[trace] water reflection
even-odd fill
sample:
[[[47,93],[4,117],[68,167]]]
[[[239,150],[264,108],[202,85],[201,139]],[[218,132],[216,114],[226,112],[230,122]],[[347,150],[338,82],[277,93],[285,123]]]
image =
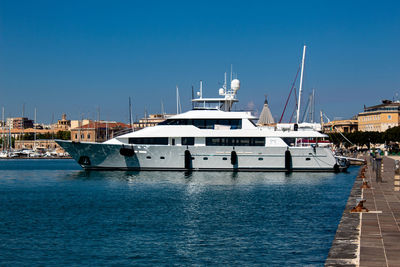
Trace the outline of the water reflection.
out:
[[[274,172],[196,172],[162,171],[87,171],[83,170],[81,171],[71,172],[66,175],[64,179],[87,180],[105,180],[126,182],[130,184],[165,184],[198,185],[244,185],[293,184],[315,184],[327,179],[333,179],[337,176],[346,174],[324,173],[312,173],[300,172],[296,173]]]

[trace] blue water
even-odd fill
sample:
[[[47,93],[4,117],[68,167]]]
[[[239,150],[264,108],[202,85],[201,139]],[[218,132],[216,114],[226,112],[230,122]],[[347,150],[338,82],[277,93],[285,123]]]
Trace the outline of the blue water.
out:
[[[0,165],[0,266],[26,265],[35,266],[90,265],[94,266],[129,265],[193,265],[197,266],[214,265],[322,266],[327,256],[358,168],[351,168],[348,173],[295,173],[288,175],[281,173],[265,173],[195,172],[191,174],[180,172],[84,172],[73,160],[1,160]]]

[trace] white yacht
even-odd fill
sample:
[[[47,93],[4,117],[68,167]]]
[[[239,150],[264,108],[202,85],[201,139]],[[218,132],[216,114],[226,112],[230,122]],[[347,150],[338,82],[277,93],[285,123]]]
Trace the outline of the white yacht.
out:
[[[249,112],[233,111],[233,106],[237,101],[237,92],[240,87],[239,80],[233,79],[229,90],[225,84],[219,91],[220,98],[203,98],[201,85],[197,98],[192,100],[193,104],[193,109],[187,112],[170,117],[163,122],[153,127],[149,127],[114,138],[103,143],[76,142],[56,140],[58,144],[64,148],[84,169],[113,170],[196,170],[219,171],[338,171],[341,167],[337,159],[329,148],[318,143],[328,136],[308,127],[303,128],[300,124],[294,124],[283,127],[271,126],[257,126],[253,121],[255,117]]]

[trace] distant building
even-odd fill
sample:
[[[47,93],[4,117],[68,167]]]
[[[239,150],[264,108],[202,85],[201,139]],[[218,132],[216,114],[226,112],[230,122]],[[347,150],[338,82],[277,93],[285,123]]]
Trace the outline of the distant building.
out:
[[[135,130],[136,129],[140,129],[148,127],[155,126],[160,123],[166,120],[169,117],[174,115],[172,114],[151,114],[147,117],[146,115],[145,118],[140,119],[139,122],[135,122],[133,125]]]
[[[83,126],[92,122],[94,122],[88,119],[84,119],[82,120],[71,120],[70,123],[70,129],[77,128]]]
[[[12,129],[22,129],[33,128],[33,120],[29,120],[28,118],[24,117],[17,117],[15,118],[7,118],[7,127],[9,127]]]
[[[70,130],[71,126],[71,120],[67,120],[66,114],[62,114],[62,119],[58,121],[54,128],[61,130],[67,131]]]
[[[388,100],[383,100],[381,104],[369,107],[364,107],[364,112],[358,113],[358,131],[372,131],[383,132],[390,128],[394,127],[399,126],[400,112],[400,102],[397,101],[395,102]]]
[[[120,134],[129,132],[132,128],[127,124],[116,122],[107,122],[101,121],[99,122],[91,122],[82,126],[71,129],[71,140],[75,142],[103,142],[116,136],[120,135]]]
[[[337,132],[346,133],[352,133],[357,131],[358,129],[358,120],[356,119],[350,119],[346,120],[336,120],[328,122],[323,124],[323,132],[326,133],[333,133]]]
[[[45,139],[42,139],[38,140],[15,140],[15,149],[19,150],[24,149],[41,149],[45,151],[55,151],[58,153],[65,153],[64,149],[63,149],[53,140]]]

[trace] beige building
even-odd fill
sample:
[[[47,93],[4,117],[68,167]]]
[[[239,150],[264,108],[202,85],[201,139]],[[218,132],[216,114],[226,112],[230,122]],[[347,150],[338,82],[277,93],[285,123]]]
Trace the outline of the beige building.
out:
[[[140,129],[148,127],[154,126],[166,120],[169,117],[174,115],[171,114],[151,114],[147,117],[143,118],[138,121],[140,122],[135,122],[133,125],[135,129]]]
[[[71,140],[75,142],[103,142],[123,133],[129,132],[131,129],[129,125],[127,124],[116,122],[107,122],[102,121],[98,122],[91,122],[82,126],[71,129]]]
[[[323,132],[326,133],[333,133],[337,132],[346,133],[352,133],[357,131],[358,129],[358,120],[356,119],[350,119],[346,120],[336,120],[328,122],[323,124]]]
[[[31,140],[15,140],[15,149],[19,150],[24,149],[42,149],[46,151],[55,151],[58,153],[62,153],[66,152],[53,140],[43,139],[41,140],[35,140],[37,141]]]
[[[54,125],[54,128],[60,130],[66,131],[70,130],[71,126],[71,120],[67,120],[67,118],[66,114],[62,114],[62,119],[60,120],[58,120],[57,124]]]
[[[77,128],[88,124],[92,122],[94,122],[88,119],[84,119],[82,120],[71,120],[70,123],[70,129]]]
[[[394,127],[399,126],[400,102],[393,102],[389,100],[383,100],[381,104],[374,106],[364,108],[364,112],[358,113],[358,127],[359,131],[372,131],[383,132],[390,128]]]

